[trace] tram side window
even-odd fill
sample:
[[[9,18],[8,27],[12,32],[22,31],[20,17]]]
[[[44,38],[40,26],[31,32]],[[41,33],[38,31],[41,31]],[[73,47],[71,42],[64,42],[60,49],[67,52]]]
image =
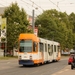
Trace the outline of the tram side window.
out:
[[[45,44],[45,52],[47,52],[47,44]]]
[[[51,53],[50,48],[50,44],[48,44],[48,50],[49,56]]]
[[[39,48],[40,52],[43,52],[44,45],[42,44],[44,43],[39,43]]]
[[[54,45],[54,52],[56,52],[56,45]]]
[[[53,53],[53,45],[51,45],[51,53]]]
[[[33,44],[33,50],[34,52],[38,49],[36,49],[37,45],[34,41]]]

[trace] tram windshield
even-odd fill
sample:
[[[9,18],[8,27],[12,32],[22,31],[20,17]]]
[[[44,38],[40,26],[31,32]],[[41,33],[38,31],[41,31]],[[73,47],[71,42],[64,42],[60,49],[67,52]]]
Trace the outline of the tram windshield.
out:
[[[19,52],[32,52],[32,40],[20,40],[20,47]]]

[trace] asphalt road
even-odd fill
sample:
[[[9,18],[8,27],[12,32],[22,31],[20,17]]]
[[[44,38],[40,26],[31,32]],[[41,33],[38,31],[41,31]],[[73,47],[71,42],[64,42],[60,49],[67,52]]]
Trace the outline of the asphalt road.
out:
[[[61,70],[59,70],[59,71],[52,74],[50,75],[75,75],[75,68],[72,70],[70,65],[67,66]]]
[[[69,70],[71,70],[70,67],[71,66],[67,64],[67,59],[61,60],[58,62],[46,64],[38,66],[24,66],[26,67],[21,66],[18,64],[18,60],[14,59],[16,60],[6,60],[0,61],[0,75],[57,75],[61,73],[61,74],[65,72],[62,72],[62,70],[66,67],[68,67]],[[66,68],[66,72],[68,71]],[[65,75],[65,74],[64,73],[64,75]],[[66,74],[66,75],[67,75],[68,74]]]

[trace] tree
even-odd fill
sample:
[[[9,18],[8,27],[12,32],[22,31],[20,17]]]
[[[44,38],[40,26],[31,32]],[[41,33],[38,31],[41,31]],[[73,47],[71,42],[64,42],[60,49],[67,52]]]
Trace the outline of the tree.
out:
[[[25,11],[23,10],[25,9],[21,9],[20,11],[20,9],[17,4],[18,3],[13,4],[12,2],[12,5],[6,8],[5,13],[4,11],[4,15],[2,16],[7,18],[7,45],[8,49],[11,49],[15,46],[17,46],[17,43],[16,42],[18,41],[18,37],[20,33],[24,33],[27,32],[27,27],[29,24],[29,23],[27,19],[27,15]]]
[[[55,10],[47,10],[45,11],[40,15],[36,18],[35,25],[37,25],[41,24],[41,27],[39,27],[39,37],[40,37],[52,40],[60,42],[62,50],[63,49],[67,48],[70,49],[73,47],[73,34],[69,20],[68,16],[65,12],[63,13],[59,12]]]
[[[69,16],[69,19],[72,31],[73,31],[73,39],[74,51],[75,49],[75,14],[73,13],[72,12]]]

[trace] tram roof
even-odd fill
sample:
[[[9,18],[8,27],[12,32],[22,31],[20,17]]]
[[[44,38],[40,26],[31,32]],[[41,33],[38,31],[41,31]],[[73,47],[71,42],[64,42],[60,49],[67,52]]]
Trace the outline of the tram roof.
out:
[[[39,42],[39,38],[35,35],[30,33],[21,33],[19,36],[19,40],[24,39],[28,39],[32,40],[36,42]]]

